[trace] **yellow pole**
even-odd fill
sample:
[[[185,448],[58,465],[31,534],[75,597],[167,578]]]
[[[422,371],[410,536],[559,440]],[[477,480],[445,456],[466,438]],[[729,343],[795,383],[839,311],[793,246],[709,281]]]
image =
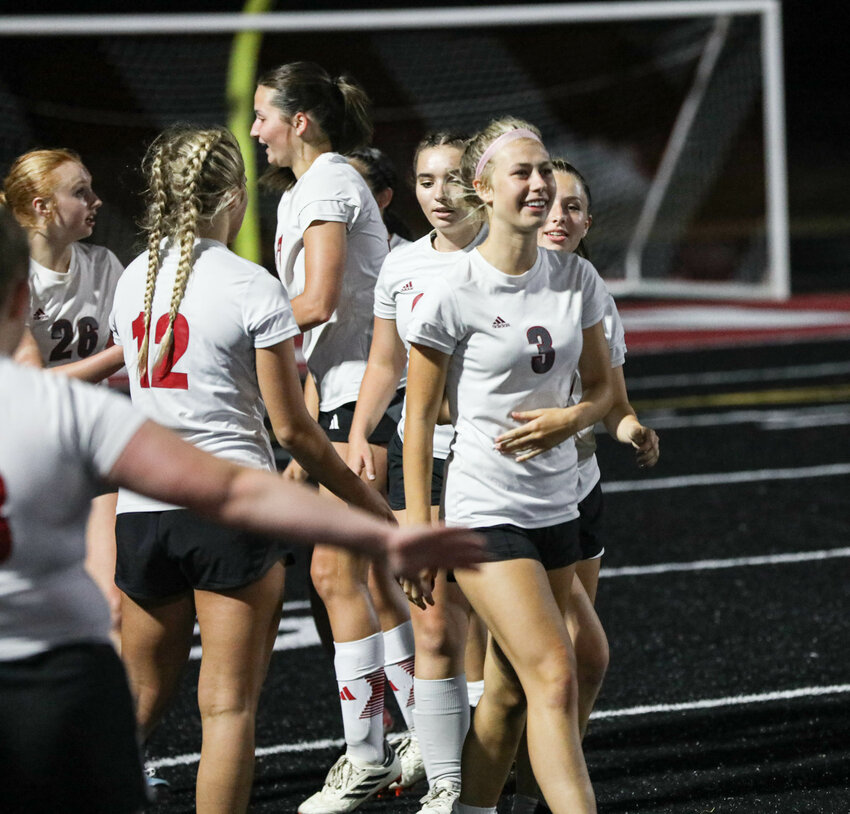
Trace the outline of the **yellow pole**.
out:
[[[257,172],[254,143],[249,133],[253,120],[253,105],[258,59],[262,38],[262,32],[244,30],[235,33],[231,50],[227,79],[228,126],[236,137],[245,158],[248,198],[248,204],[242,228],[233,245],[234,251],[241,256],[259,264],[262,257],[258,209]],[[270,11],[275,0],[247,0],[242,12],[248,14]]]

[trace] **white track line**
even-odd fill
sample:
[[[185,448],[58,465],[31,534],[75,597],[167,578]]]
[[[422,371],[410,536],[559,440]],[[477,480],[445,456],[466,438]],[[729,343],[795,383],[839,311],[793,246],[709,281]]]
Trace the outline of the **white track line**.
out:
[[[661,478],[655,478],[644,481],[635,480],[602,482],[602,491],[607,494],[625,492],[660,490],[698,486],[720,485],[755,482],[769,480],[783,480],[841,476],[850,474],[850,463],[839,463],[830,465],[792,468],[767,469],[721,473],[712,473]]]
[[[798,563],[850,557],[850,546],[833,549],[770,555],[704,560],[689,562],[675,562],[641,566],[629,566],[610,568],[600,568],[600,578],[613,578],[627,576],[640,576],[662,574],[674,572],[706,571],[741,567]]]
[[[743,706],[753,704],[850,693],[850,684],[809,687],[789,690],[707,699],[671,704],[646,705],[612,710],[597,710],[592,713],[591,718],[597,720],[688,711]],[[266,747],[260,747],[255,750],[255,756],[260,757],[297,752],[316,751],[342,747],[343,739],[321,739],[313,741],[304,741],[292,744],[282,744]],[[148,761],[148,765],[157,768],[163,768],[198,763],[200,756],[199,752],[156,759]]]
[[[850,423],[850,413],[846,404],[841,405],[827,405],[811,408],[771,409],[748,409],[688,415],[678,415],[666,410],[648,410],[641,413],[643,420],[655,430],[746,424],[754,424],[761,430],[768,431],[818,427],[841,426]],[[601,435],[607,434],[603,425],[597,425],[596,432]]]

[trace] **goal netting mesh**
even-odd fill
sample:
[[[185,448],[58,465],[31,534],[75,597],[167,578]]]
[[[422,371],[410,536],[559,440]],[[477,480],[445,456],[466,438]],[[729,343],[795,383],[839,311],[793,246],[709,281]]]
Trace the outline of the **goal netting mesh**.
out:
[[[668,18],[527,22],[522,7],[503,7],[506,22],[481,24],[365,30],[265,31],[258,70],[296,59],[315,59],[334,73],[349,72],[367,88],[375,105],[376,145],[386,151],[406,178],[414,146],[424,133],[435,128],[473,131],[500,115],[515,114],[538,125],[551,154],[566,158],[583,172],[592,189],[594,225],[588,238],[592,259],[615,292],[677,296],[782,296],[787,290],[781,216],[783,188],[771,182],[771,172],[784,170],[784,155],[776,156],[766,112],[770,78],[766,74],[764,13],[730,13],[726,3],[723,12]],[[233,33],[195,34],[189,25],[184,33],[2,36],[0,81],[0,171],[19,153],[37,146],[68,146],[78,150],[93,173],[95,187],[105,202],[94,238],[128,260],[138,247],[139,163],[145,146],[162,127],[179,120],[204,124],[228,122],[227,76]],[[395,211],[417,236],[427,229],[408,187],[398,190]],[[263,245],[270,251],[274,231],[275,199],[263,197],[260,213]],[[50,47],[52,70],[38,58]]]

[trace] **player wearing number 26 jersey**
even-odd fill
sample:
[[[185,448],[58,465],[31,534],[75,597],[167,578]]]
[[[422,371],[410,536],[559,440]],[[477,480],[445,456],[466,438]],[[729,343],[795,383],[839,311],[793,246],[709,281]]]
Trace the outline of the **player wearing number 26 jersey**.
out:
[[[510,412],[567,405],[582,346],[582,330],[602,320],[609,292],[591,264],[577,256],[539,249],[536,263],[522,275],[506,275],[487,262],[477,249],[462,257],[444,277],[434,279],[414,311],[406,339],[452,356],[448,371],[447,392],[455,435],[446,471],[445,514],[448,524],[481,527],[509,523],[525,528],[552,526],[577,517],[576,473],[577,459],[575,444],[561,444],[522,464],[494,449],[494,439],[515,426]]]
[[[261,267],[238,257],[217,241],[205,238],[196,240],[193,268],[175,323],[172,362],[168,373],[153,365],[166,325],[180,250],[171,246],[165,249],[153,299],[151,326],[150,376],[139,377],[137,358],[144,330],[142,307],[148,264],[147,252],[129,264],[117,288],[111,324],[116,343],[122,345],[129,374],[133,404],[149,417],[177,432],[183,439],[208,452],[251,467],[274,470],[274,458],[264,423],[265,410],[260,394],[255,364],[255,349],[270,347],[299,334],[286,295],[279,282]],[[119,494],[119,513],[173,508],[123,490]]]
[[[85,358],[106,348],[109,337],[108,321],[115,289],[122,272],[122,265],[113,253],[106,248],[77,242],[72,244],[70,265],[67,272],[61,273],[49,269],[30,259],[30,272],[31,307],[28,325],[38,345],[41,357],[46,367],[52,367]]]

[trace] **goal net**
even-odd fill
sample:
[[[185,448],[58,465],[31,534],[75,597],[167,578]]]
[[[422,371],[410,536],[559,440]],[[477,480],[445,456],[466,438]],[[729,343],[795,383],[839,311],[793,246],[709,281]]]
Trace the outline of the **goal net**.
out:
[[[154,15],[49,18],[0,17],[0,169],[5,170],[16,155],[35,146],[68,146],[79,150],[94,175],[95,188],[105,201],[95,237],[128,261],[138,247],[139,165],[144,146],[165,126],[178,120],[205,124],[230,122],[234,100],[226,98],[234,36],[240,29],[262,32],[256,71],[297,59],[317,60],[333,73],[350,73],[366,87],[375,105],[376,145],[389,154],[405,178],[416,142],[428,130],[445,129],[473,131],[496,117],[512,113],[538,125],[551,154],[565,158],[580,169],[592,188],[594,221],[588,240],[593,261],[615,294],[679,297],[782,298],[789,294],[787,216],[779,6],[774,0],[688,2],[578,3],[374,12]],[[260,258],[270,265],[276,200],[261,196],[258,212]],[[418,236],[427,229],[409,189],[398,190],[394,211]]]

